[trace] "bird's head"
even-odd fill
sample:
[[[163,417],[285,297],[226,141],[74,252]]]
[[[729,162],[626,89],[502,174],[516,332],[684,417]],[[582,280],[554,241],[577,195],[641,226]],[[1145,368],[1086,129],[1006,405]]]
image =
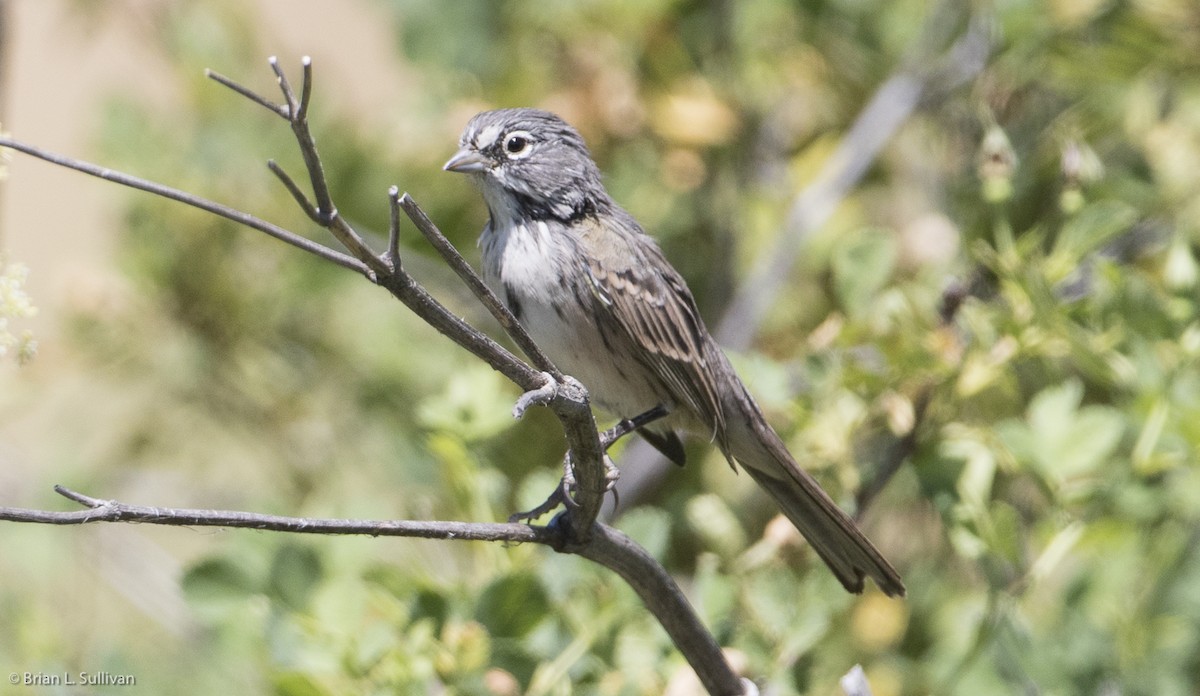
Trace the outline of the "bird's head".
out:
[[[506,218],[513,220],[544,219],[572,220],[593,213],[608,200],[599,172],[580,134],[562,119],[549,112],[526,107],[482,112],[473,117],[467,125],[460,140],[460,148],[443,167],[448,171],[469,174],[480,188],[494,220]]]

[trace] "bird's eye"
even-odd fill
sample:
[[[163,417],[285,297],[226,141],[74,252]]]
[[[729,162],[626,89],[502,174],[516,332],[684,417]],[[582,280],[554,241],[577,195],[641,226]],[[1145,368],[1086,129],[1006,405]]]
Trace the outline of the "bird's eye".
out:
[[[531,141],[529,134],[522,131],[520,131],[509,134],[504,141],[504,147],[506,151],[510,156],[519,157],[526,155],[530,151]]]

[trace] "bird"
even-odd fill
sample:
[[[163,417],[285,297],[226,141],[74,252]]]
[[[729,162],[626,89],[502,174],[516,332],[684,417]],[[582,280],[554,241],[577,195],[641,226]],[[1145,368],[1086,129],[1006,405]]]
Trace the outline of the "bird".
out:
[[[484,280],[556,366],[585,385],[594,404],[622,419],[657,410],[668,415],[639,430],[648,441],[676,463],[684,462],[680,431],[712,440],[732,465],[739,465],[776,503],[848,591],[861,594],[867,576],[888,596],[903,596],[906,589],[898,572],[810,475],[798,465],[708,331],[690,289],[650,234],[606,192],[600,171],[580,133],[555,113],[532,108],[507,108],[481,112],[471,118],[444,170],[469,176],[481,193],[490,215],[479,238]]]

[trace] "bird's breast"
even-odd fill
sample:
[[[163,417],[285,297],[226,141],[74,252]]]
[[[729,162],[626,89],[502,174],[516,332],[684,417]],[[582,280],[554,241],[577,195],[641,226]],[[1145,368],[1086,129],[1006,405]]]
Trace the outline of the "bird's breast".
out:
[[[597,324],[602,320],[593,313],[594,291],[588,280],[587,259],[569,230],[560,228],[562,223],[541,221],[498,225],[494,219],[481,238],[485,281],[510,309],[536,342],[560,370],[577,378],[588,388],[593,400],[622,417],[631,417],[651,408],[662,401],[654,395],[649,379],[632,353],[633,347],[613,326],[605,330]]]

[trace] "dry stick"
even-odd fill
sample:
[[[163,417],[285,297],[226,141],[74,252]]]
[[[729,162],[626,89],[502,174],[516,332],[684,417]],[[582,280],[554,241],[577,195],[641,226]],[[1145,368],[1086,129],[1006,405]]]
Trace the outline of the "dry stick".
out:
[[[332,202],[328,185],[314,139],[308,126],[307,118],[312,78],[311,60],[306,56],[302,61],[304,80],[301,98],[297,97],[275,57],[270,57],[269,63],[275,75],[285,103],[279,105],[226,77],[210,70],[206,70],[206,75],[287,121],[292,130],[305,164],[314,193],[314,201],[310,201],[291,177],[272,159],[267,166],[278,177],[301,208],[314,222],[326,229],[349,251],[376,274],[385,273],[390,270],[380,257],[373,253],[362,238],[339,214]]]
[[[82,172],[112,182],[180,202],[225,218],[242,225],[265,233],[284,242],[342,267],[370,277],[370,271],[361,261],[242,211],[174,188],[44,150],[15,140],[9,137],[0,136],[0,147],[12,149],[56,165]]]
[[[52,152],[0,135],[0,147],[12,149],[60,166],[179,202],[212,213],[266,234],[344,268],[354,271],[381,285],[381,279],[361,261],[249,214],[222,204],[164,185]],[[406,274],[389,273],[389,290],[420,317],[444,335],[468,350],[524,389],[535,389],[544,383],[544,377],[490,338],[480,333],[441,304]]]
[[[399,199],[400,195],[399,188],[394,185],[389,188],[388,194],[389,200],[389,234],[386,252],[386,259],[390,264],[392,272],[400,272],[402,267],[399,250],[400,246],[400,210]]]
[[[535,367],[551,375],[556,382],[562,382],[563,375],[532,339],[507,306],[503,304],[419,206],[406,192],[399,200],[399,204],[411,221],[426,238],[500,324],[504,330],[530,359]]]
[[[279,106],[226,78],[208,72],[211,78],[290,121],[307,165],[318,203],[310,205],[297,186],[284,175],[284,184],[306,211],[317,210],[320,222],[359,258],[353,258],[235,209],[166,186],[45,151],[7,138],[0,138],[0,147],[8,147],[56,164],[199,208],[258,230],[367,277],[388,290],[420,318],[525,389],[532,392],[547,387],[545,376],[453,314],[401,269],[398,259],[375,256],[336,212],[329,197],[322,167],[304,117],[311,92],[311,64],[306,58],[303,96],[297,100],[276,62],[271,60],[288,105]],[[569,378],[550,391],[546,402],[560,419],[572,451],[581,483],[576,508],[559,516],[554,539],[565,538],[570,547],[561,550],[582,555],[617,572],[628,581],[671,636],[710,694],[731,695],[756,692],[752,684],[738,679],[670,576],[648,556],[630,557],[631,549],[641,549],[617,532],[594,521],[604,495],[603,449],[584,388]],[[246,527],[296,532],[351,533],[547,543],[539,528],[522,525],[491,525],[479,523],[374,522],[303,519],[229,512],[130,506],[55,488],[62,494],[90,508],[74,513],[0,508],[0,520],[55,524],[80,524],[97,521],[135,521],[169,525]],[[412,202],[413,213],[425,214]],[[398,243],[389,239],[389,252]]]
[[[306,534],[390,536],[412,538],[543,544],[561,552],[579,555],[612,570],[629,583],[649,610],[656,616],[680,651],[685,655],[710,694],[731,696],[747,693],[748,686],[727,667],[717,643],[700,622],[681,591],[662,566],[626,535],[605,525],[597,525],[588,543],[572,543],[569,531],[553,524],[545,527],[521,524],[427,521],[302,518],[237,511],[142,506],[95,498],[57,485],[55,491],[87,509],[74,511],[51,511],[0,506],[0,521],[59,525],[80,525],[101,522],[122,522],[174,526],[240,528]]]

